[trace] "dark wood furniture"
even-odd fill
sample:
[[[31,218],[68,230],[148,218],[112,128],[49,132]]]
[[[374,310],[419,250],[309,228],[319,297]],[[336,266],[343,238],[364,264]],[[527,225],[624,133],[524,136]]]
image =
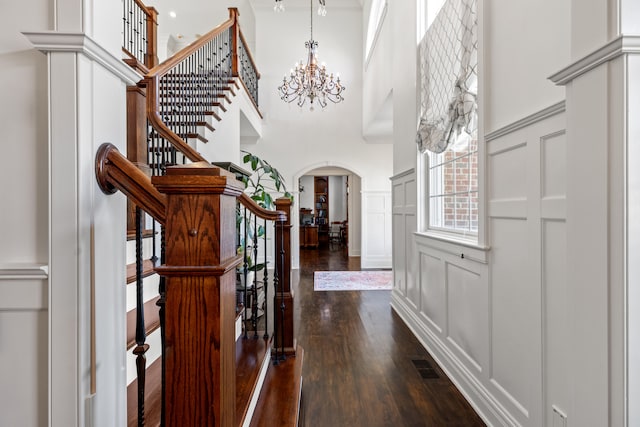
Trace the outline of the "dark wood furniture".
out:
[[[328,243],[329,239],[329,176],[314,176],[314,200],[315,222],[318,227],[318,237],[319,243]]]
[[[300,248],[317,248],[319,243],[318,236],[318,226],[314,225],[300,225]]]

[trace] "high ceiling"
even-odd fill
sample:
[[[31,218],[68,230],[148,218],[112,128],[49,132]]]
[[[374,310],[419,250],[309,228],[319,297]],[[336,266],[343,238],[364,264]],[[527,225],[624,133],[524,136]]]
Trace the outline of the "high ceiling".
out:
[[[326,0],[326,7],[330,14],[331,8],[361,8],[362,6],[363,0]],[[309,8],[309,0],[281,0],[284,2],[285,8]],[[275,0],[250,0],[250,2],[254,8],[273,7]],[[312,0],[314,8],[316,8],[318,4],[318,0]]]

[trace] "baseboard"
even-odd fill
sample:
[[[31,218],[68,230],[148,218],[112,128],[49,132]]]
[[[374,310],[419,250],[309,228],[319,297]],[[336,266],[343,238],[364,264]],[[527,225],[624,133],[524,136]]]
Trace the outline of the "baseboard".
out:
[[[392,261],[391,257],[361,257],[361,269],[388,269],[392,268]]]
[[[406,303],[400,293],[393,291],[391,298],[391,306],[412,332],[429,352],[434,359],[455,385],[469,403],[488,426],[519,426],[518,422],[500,403],[484,385],[479,378],[475,377],[451,351],[444,342],[430,330],[427,326]]]

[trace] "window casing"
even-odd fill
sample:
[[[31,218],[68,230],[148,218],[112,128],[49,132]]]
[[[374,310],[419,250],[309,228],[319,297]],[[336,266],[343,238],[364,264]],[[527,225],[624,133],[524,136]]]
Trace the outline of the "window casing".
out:
[[[480,172],[484,166],[482,159],[483,153],[478,144],[478,128],[470,134],[464,132],[454,141],[450,143],[444,152],[436,153],[428,151],[420,154],[419,168],[421,177],[421,217],[419,229],[428,235],[448,240],[465,242],[474,245],[484,245],[484,229],[483,225],[484,207],[479,196],[484,184]],[[421,12],[417,23],[420,40],[431,26],[436,16],[445,3],[445,0],[418,0],[417,10]],[[475,58],[476,64],[470,64],[474,67],[480,66]],[[479,92],[476,85],[474,92]],[[478,0],[480,5],[483,0]]]

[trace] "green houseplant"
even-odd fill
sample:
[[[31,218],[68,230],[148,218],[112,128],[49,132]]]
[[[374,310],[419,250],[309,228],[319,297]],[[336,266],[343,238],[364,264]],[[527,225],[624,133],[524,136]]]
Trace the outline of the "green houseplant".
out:
[[[244,164],[249,166],[252,175],[243,175],[241,179],[245,186],[245,193],[262,208],[273,210],[275,206],[274,200],[278,197],[287,197],[292,199],[292,195],[287,190],[285,182],[280,172],[267,161],[247,151],[242,151]],[[246,277],[247,285],[251,284],[254,276],[266,267],[265,263],[255,263],[253,259],[253,243],[265,235],[264,225],[258,223],[257,228],[250,218],[245,218],[245,212],[238,204],[237,221],[237,229],[240,235],[238,251],[238,255],[243,255],[246,250],[246,259],[247,270],[245,276],[244,264],[238,269],[238,286],[243,288]],[[245,243],[245,230],[247,239]]]

